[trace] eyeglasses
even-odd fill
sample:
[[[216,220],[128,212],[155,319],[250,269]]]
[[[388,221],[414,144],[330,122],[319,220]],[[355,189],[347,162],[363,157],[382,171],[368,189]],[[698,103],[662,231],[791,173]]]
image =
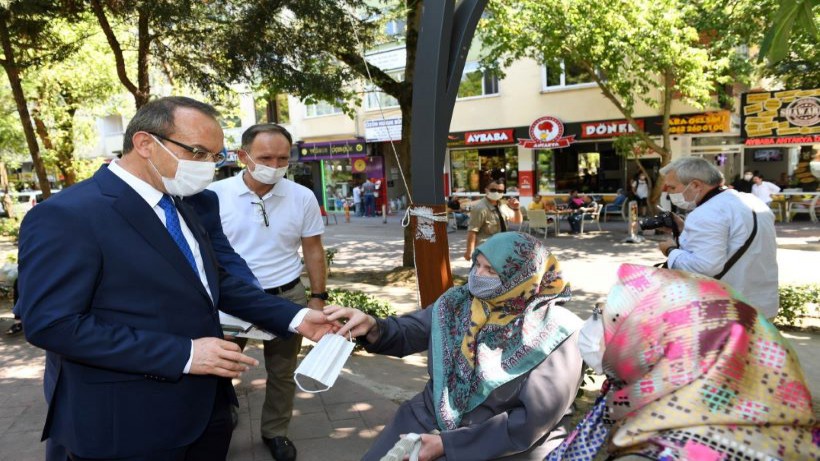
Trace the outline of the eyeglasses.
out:
[[[488,188],[488,191],[492,193],[493,192],[504,193],[505,191],[504,189],[490,188]]]
[[[259,207],[260,213],[263,218],[264,223],[266,227],[269,227],[269,220],[264,206],[264,202],[260,201],[256,202],[250,202],[254,205],[258,205]]]
[[[191,153],[196,161],[202,161],[206,160],[215,162],[217,167],[221,166],[226,161],[226,154],[225,149],[217,153],[212,153],[200,148],[191,146],[152,132],[147,132],[150,134],[165,141],[170,142],[182,148]]]

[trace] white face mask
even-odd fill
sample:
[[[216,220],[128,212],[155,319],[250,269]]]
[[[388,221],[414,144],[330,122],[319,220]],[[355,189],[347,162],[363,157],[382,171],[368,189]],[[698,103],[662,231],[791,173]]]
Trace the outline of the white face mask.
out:
[[[499,192],[490,192],[486,194],[486,197],[490,200],[497,201],[503,198],[503,193]]]
[[[167,178],[162,175],[150,160],[148,161],[160,177],[167,193],[174,196],[184,197],[194,195],[202,191],[212,182],[216,165],[216,162],[210,162],[186,160],[180,159],[155,137],[152,137],[162,149],[177,160],[178,164],[174,178]]]
[[[337,334],[326,334],[306,356],[294,372],[294,381],[303,392],[314,393],[327,391],[334,385],[346,361],[353,351],[354,343]],[[306,377],[324,387],[324,389],[309,390],[304,388],[297,378],[298,375]]]
[[[588,318],[582,326],[579,332],[578,345],[580,353],[585,363],[593,369],[597,374],[603,374],[602,361],[605,350],[603,341],[604,337],[603,323],[601,318],[594,316]]]
[[[690,201],[685,198],[684,194],[691,184],[690,182],[685,188],[683,192],[679,193],[670,193],[669,197],[672,203],[677,207],[684,210],[691,210],[695,208],[697,204],[695,200]]]
[[[277,183],[282,178],[286,175],[289,166],[285,166],[280,168],[275,168],[259,164],[253,161],[248,154],[248,160],[254,164],[254,169],[249,171],[252,177],[256,180],[264,184],[272,185]]]
[[[744,175],[744,180],[749,181],[751,181],[753,179],[753,175],[751,174],[748,174]]]

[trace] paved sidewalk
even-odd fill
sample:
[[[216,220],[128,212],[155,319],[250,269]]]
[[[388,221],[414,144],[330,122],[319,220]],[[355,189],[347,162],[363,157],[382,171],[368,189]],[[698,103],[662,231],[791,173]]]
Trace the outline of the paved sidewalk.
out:
[[[401,402],[421,390],[427,379],[425,355],[418,354],[401,359],[357,353],[350,358],[333,390],[319,394],[298,393],[291,430],[301,461],[326,460],[358,460]],[[39,441],[46,410],[42,389],[43,352],[26,343],[22,335],[0,336],[0,460],[43,460],[44,448]],[[565,276],[573,285],[574,297],[570,307],[584,318],[589,314],[592,303],[604,297],[614,281],[614,271],[620,263],[629,262],[649,264],[662,261],[652,239],[637,245],[621,243],[626,225],[617,221],[602,224],[605,232],[593,232],[578,236],[551,236],[545,240],[562,263]],[[393,215],[385,225],[380,218],[353,218],[351,222],[328,226],[324,239],[325,245],[338,250],[332,267],[387,270],[400,265],[403,242],[399,216]],[[815,267],[820,267],[820,225],[804,222],[778,226],[778,259],[781,284],[819,282]],[[247,372],[237,384],[240,402],[240,424],[234,432],[229,461],[272,460],[271,456],[260,441],[259,416],[264,395],[265,369],[261,366]],[[820,335],[788,331],[785,335],[795,347],[807,376],[818,414],[820,391]],[[389,301],[402,313],[418,308],[415,288],[344,283],[345,288],[362,290]],[[465,231],[448,233],[453,273],[465,276],[470,264],[463,259]],[[0,308],[0,330],[5,331],[11,324],[11,313]],[[251,343],[248,352],[262,362],[262,353],[257,344]],[[330,279],[331,287],[341,283]]]

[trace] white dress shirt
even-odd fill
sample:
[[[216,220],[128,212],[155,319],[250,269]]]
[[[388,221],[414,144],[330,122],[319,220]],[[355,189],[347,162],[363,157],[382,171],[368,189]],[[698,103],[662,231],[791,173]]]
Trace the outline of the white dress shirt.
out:
[[[721,279],[739,292],[747,303],[757,308],[766,318],[771,319],[776,316],[779,308],[778,271],[776,256],[777,245],[773,214],[769,207],[751,195],[730,189],[716,195],[689,213],[679,240],[680,248],[669,252],[668,264],[669,268],[689,271],[713,277],[722,271],[725,264],[746,241],[753,230],[753,210],[757,216],[757,234],[744,254]]]
[[[768,204],[772,202],[771,195],[780,192],[780,187],[770,182],[766,181],[762,181],[761,184],[752,184],[752,194],[758,198],[764,203]]]

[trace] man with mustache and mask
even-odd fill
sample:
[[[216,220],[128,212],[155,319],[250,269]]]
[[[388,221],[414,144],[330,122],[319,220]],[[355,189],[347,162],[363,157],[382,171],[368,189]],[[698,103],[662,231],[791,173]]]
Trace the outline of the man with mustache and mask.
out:
[[[19,307],[29,342],[47,351],[44,384],[49,410],[42,436],[73,460],[99,459],[144,460],[225,460],[231,437],[230,405],[238,405],[230,380],[257,363],[234,343],[223,340],[217,310],[221,309],[287,338],[296,332],[317,339],[336,329],[323,314],[268,295],[227,273],[218,265],[207,234],[194,212],[178,198],[199,193],[211,181],[216,163],[224,159],[222,133],[214,107],[185,97],[167,97],[148,102],[136,112],[125,132],[122,158],[99,170],[91,177],[29,211],[20,231]]]
[[[699,157],[682,157],[661,168],[660,173],[664,176],[665,188],[673,204],[680,209],[690,211],[685,222],[678,216],[673,215],[682,232],[677,242],[671,239],[659,242],[659,249],[667,258],[668,268],[693,272],[720,279],[727,283],[739,292],[768,319],[775,318],[779,309],[778,274],[776,255],[776,236],[773,214],[769,207],[750,194],[742,193],[723,187],[723,175],[713,164]]]
[[[486,239],[497,233],[507,231],[507,221],[515,223],[521,223],[523,219],[518,200],[511,197],[505,205],[502,201],[506,186],[502,180],[496,179],[488,184],[485,190],[486,194],[479,202],[472,206],[468,225],[467,242],[464,258],[468,261],[472,259],[474,249]]]
[[[291,133],[277,124],[258,124],[247,129],[242,136],[242,148],[238,150],[239,159],[248,167],[236,176],[213,183],[209,188],[217,194],[222,227],[232,247],[246,262],[267,293],[283,297],[299,305],[318,310],[324,308],[327,299],[326,284],[325,254],[321,238],[324,228],[319,205],[312,191],[286,178],[292,143]],[[261,415],[261,436],[276,461],[296,460],[296,449],[287,436],[295,392],[293,376],[302,337],[295,335],[290,338],[277,338],[264,342],[264,352],[267,375],[266,394]],[[304,261],[310,281],[310,300],[306,296],[306,290],[300,279],[303,266],[299,252],[300,247],[304,255]]]

